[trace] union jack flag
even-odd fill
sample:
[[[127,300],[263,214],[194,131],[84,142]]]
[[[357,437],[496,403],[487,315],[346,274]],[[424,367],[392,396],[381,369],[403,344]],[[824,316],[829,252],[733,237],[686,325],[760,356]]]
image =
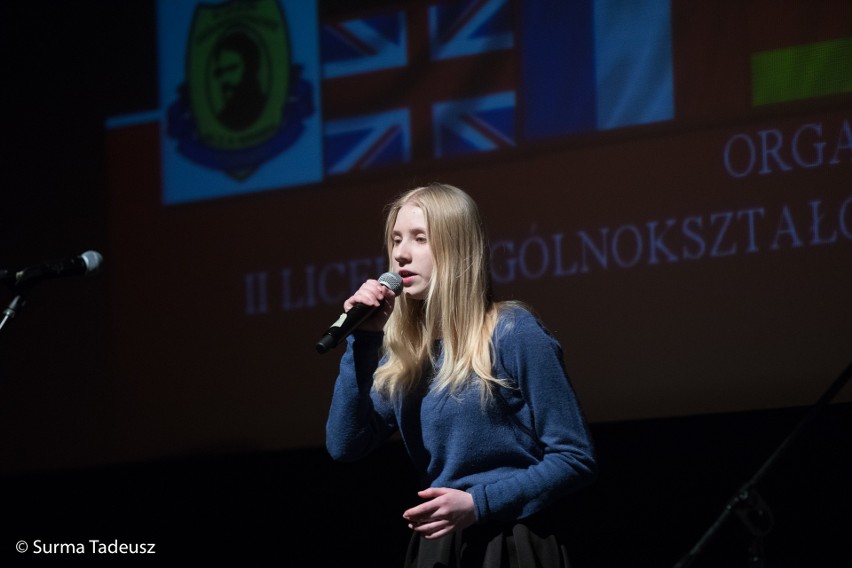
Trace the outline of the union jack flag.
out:
[[[508,0],[480,0],[460,3],[444,3],[429,7],[429,27],[430,45],[434,59],[439,60],[499,50],[510,49],[514,46],[514,34]]]
[[[325,122],[324,132],[325,146],[325,166],[328,174],[336,174],[376,167],[394,165],[409,162],[411,154],[409,117],[406,109],[399,109],[371,115],[365,115]]]
[[[515,92],[509,91],[476,98],[437,103],[433,106],[434,140],[435,157],[446,157],[511,147],[515,145]]]
[[[403,66],[407,64],[407,38],[404,12],[398,11],[391,13],[339,22],[323,23],[320,32],[320,39],[323,56],[322,70],[325,79],[366,73],[379,70]]]
[[[323,74],[324,144],[326,174],[334,175],[358,170],[502,149],[515,145],[515,96],[516,42],[512,19],[511,0],[466,0],[458,2],[398,3],[385,8],[383,12],[322,22],[320,41]]]

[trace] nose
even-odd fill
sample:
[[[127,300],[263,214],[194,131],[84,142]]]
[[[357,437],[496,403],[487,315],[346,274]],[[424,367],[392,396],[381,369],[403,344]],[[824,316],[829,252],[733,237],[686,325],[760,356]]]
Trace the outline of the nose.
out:
[[[405,242],[401,242],[394,247],[393,256],[398,265],[403,266],[409,262],[410,262],[411,258],[409,249]]]

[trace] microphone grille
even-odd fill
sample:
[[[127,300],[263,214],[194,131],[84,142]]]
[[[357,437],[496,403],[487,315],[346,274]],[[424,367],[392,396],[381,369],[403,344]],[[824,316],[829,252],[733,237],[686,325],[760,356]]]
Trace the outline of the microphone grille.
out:
[[[398,274],[391,272],[387,272],[378,277],[378,282],[392,291],[396,297],[398,296],[402,290],[403,286],[402,278]]]
[[[103,261],[102,255],[98,252],[93,250],[89,250],[81,254],[81,256],[85,264],[87,273],[92,273],[97,272],[100,268]]]

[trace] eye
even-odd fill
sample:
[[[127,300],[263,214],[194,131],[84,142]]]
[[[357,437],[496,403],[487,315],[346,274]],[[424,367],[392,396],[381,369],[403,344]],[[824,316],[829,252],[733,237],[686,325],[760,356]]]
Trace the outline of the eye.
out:
[[[419,235],[416,237],[416,241],[419,243],[426,243],[427,241],[427,237],[424,235]]]

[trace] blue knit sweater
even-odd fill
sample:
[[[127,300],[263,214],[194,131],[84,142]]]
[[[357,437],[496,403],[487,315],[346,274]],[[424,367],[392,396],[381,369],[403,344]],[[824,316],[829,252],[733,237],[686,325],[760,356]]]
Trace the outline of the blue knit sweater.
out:
[[[518,520],[540,511],[593,479],[595,469],[594,452],[588,429],[562,363],[562,349],[556,340],[528,310],[514,307],[501,314],[493,338],[496,352],[495,375],[510,380],[512,388],[500,388],[490,406],[481,407],[478,379],[470,381],[467,387],[453,394],[432,392],[428,384],[430,377],[424,377],[420,390],[395,400],[387,400],[372,390],[373,374],[379,364],[382,333],[357,331],[347,338],[347,348],[341,360],[326,427],[328,452],[335,460],[350,461],[364,457],[398,430],[410,457],[427,485],[465,490],[473,496],[477,522]]]

